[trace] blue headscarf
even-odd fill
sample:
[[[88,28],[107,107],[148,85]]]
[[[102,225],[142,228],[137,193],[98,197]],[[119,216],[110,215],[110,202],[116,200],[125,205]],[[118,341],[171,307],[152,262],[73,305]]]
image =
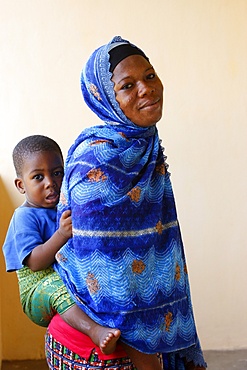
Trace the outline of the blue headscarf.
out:
[[[116,101],[114,89],[114,84],[111,80],[112,74],[110,70],[109,51],[118,46],[127,44],[128,45],[134,45],[123,39],[119,36],[115,36],[110,43],[101,47],[94,51],[82,71],[81,78],[81,87],[83,96],[86,103],[89,107],[103,122],[115,125],[123,126],[124,130],[127,128],[131,130],[134,134],[140,135],[142,132],[149,131],[153,132],[153,129],[138,127],[126,117],[120,108],[118,102]]]
[[[77,304],[94,320],[102,325],[121,329],[121,340],[141,351],[148,353],[181,351],[189,351],[184,356],[190,357],[202,365],[203,359],[197,337],[190,298],[189,286],[183,246],[179,228],[170,178],[156,127],[145,128],[137,126],[125,116],[116,100],[109,70],[109,50],[118,43],[129,43],[119,37],[115,37],[110,43],[99,48],[92,54],[82,71],[81,84],[84,100],[90,108],[101,119],[101,125],[89,128],[83,131],[69,150],[65,166],[65,173],[58,210],[59,217],[66,208],[72,209],[73,238],[69,240],[56,256],[58,262],[55,266]]]

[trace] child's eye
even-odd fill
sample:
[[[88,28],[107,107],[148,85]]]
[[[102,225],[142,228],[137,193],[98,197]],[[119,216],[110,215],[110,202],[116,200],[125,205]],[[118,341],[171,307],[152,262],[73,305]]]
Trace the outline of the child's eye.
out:
[[[33,179],[38,180],[42,180],[43,179],[43,175],[39,174],[36,174],[33,178]]]
[[[63,177],[64,173],[63,171],[55,171],[54,174],[55,177],[59,177],[59,176]]]

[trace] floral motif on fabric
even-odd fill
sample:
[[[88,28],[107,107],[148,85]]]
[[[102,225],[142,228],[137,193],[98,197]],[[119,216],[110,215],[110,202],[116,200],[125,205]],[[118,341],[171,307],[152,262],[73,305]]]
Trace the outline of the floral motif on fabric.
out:
[[[168,312],[165,316],[165,330],[168,331],[170,330],[170,326],[172,322],[173,316],[171,312]]]
[[[144,262],[140,260],[134,260],[132,264],[132,269],[133,273],[141,274],[145,269],[146,266]]]
[[[158,234],[162,234],[163,228],[161,220],[160,222],[159,220],[155,227],[158,233]]]
[[[139,187],[135,187],[137,188],[134,188],[127,193],[127,194],[130,198],[132,201],[137,202],[140,200],[141,190]]]
[[[119,132],[120,135],[125,139],[127,140],[125,141],[129,141],[128,137],[122,132]]]
[[[184,273],[187,274],[188,274],[187,265],[185,263],[184,268]]]
[[[178,263],[176,263],[176,267],[175,278],[177,281],[180,280],[181,276],[181,272],[180,267]]]
[[[89,181],[94,182],[105,181],[107,178],[103,171],[100,170],[102,169],[91,169],[87,174],[87,176],[89,180]]]
[[[90,292],[91,293],[93,294],[97,293],[100,288],[98,280],[96,279],[94,274],[90,272],[89,271],[87,275],[86,282],[87,286]]]
[[[156,172],[160,174],[161,175],[165,175],[166,171],[165,164],[160,164],[156,166]]]
[[[102,99],[98,90],[97,86],[92,83],[89,85],[89,89],[90,91],[99,101],[102,100]]]
[[[58,252],[56,255],[56,260],[59,262],[66,262],[67,260],[66,256],[65,258],[64,255],[62,253]]]

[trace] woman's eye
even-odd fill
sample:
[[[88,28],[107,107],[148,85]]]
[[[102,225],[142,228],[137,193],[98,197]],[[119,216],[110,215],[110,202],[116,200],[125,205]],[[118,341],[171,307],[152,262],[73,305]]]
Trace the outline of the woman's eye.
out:
[[[156,74],[155,73],[151,73],[147,75],[147,79],[152,79],[156,77]]]
[[[128,83],[124,85],[123,85],[122,89],[125,90],[126,90],[132,87],[132,83]]]

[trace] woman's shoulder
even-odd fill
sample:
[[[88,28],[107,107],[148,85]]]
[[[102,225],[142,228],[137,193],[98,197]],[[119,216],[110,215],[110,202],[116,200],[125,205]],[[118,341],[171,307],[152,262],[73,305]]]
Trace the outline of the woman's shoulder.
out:
[[[95,145],[100,144],[107,143],[114,146],[115,141],[126,139],[121,131],[116,130],[113,126],[104,124],[106,125],[101,125],[89,127],[83,130],[77,138],[74,143],[69,149],[68,156],[75,152],[79,150],[78,148],[83,149],[92,147]]]

